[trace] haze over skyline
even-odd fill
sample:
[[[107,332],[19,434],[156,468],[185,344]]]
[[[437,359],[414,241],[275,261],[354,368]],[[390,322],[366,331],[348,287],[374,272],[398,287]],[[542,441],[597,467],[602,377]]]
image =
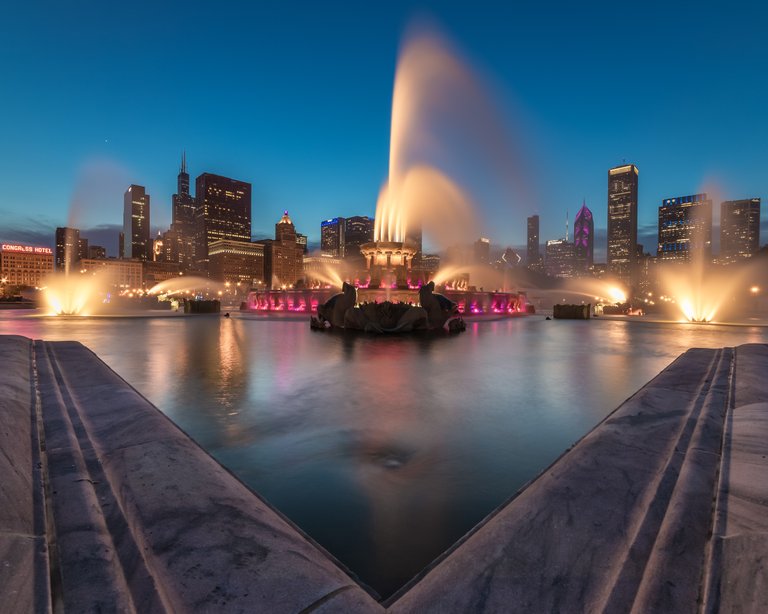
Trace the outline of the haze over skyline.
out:
[[[640,168],[639,235],[647,251],[655,251],[657,210],[663,198],[708,191],[713,197],[716,221],[721,200],[766,196],[768,156],[768,121],[762,108],[768,88],[762,76],[768,57],[761,35],[767,9],[747,3],[732,3],[727,10],[700,4],[667,6],[660,3],[520,6],[479,3],[471,13],[459,2],[393,2],[347,7],[341,2],[254,5],[186,3],[114,5],[78,2],[44,8],[31,4],[10,6],[0,27],[1,63],[7,94],[0,103],[4,131],[0,153],[0,239],[52,243],[55,226],[74,225],[93,238],[96,225],[114,233],[122,220],[122,193],[131,182],[145,186],[152,197],[152,229],[168,228],[181,151],[186,150],[190,175],[217,173],[253,183],[253,236],[268,236],[283,210],[289,210],[298,230],[317,242],[322,218],[373,214],[379,189],[387,174],[392,86],[402,35],[415,18],[429,18],[489,87],[529,173],[529,203],[500,188],[475,191],[483,232],[497,245],[524,245],[527,215],[541,215],[541,242],[564,235],[566,210],[571,221],[584,199],[596,218],[598,255],[605,251],[607,169],[626,161]]]

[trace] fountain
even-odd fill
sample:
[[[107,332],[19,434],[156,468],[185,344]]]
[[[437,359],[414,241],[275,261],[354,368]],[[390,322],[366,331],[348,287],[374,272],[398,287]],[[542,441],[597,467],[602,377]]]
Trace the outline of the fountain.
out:
[[[45,301],[49,309],[49,315],[74,315],[83,316],[94,315],[102,308],[105,298],[105,293],[103,289],[108,281],[105,275],[76,273],[67,274],[59,272],[48,277],[42,290]]]
[[[477,208],[463,188],[446,173],[445,168],[454,172],[466,166],[466,160],[450,159],[453,154],[468,151],[488,159],[487,167],[506,166],[504,176],[515,169],[499,138],[500,129],[493,106],[472,71],[451,52],[445,42],[433,33],[421,32],[408,38],[399,57],[393,90],[388,177],[380,191],[376,206],[373,241],[359,247],[366,267],[363,271],[338,271],[315,275],[330,282],[326,288],[288,291],[255,291],[250,294],[245,309],[251,311],[309,312],[332,301],[329,309],[340,300],[331,294],[344,282],[356,286],[356,298],[361,304],[400,303],[422,306],[420,291],[432,276],[413,264],[419,260],[421,244],[413,238],[424,233],[436,248],[445,249],[479,235]],[[468,282],[464,287],[441,290],[463,315],[487,313],[517,314],[526,313],[526,297],[523,293],[505,292],[504,283],[491,285],[497,292],[474,292]],[[435,285],[440,286],[443,280],[435,279]],[[343,321],[337,321],[334,326],[344,326]],[[323,318],[327,324],[334,318]]]
[[[760,275],[760,268],[758,263],[742,263],[719,267],[712,265],[706,265],[702,258],[690,262],[661,265],[659,273],[661,300],[675,308],[681,320],[696,323],[711,323],[716,317],[744,311],[745,306],[739,296],[746,298],[752,285],[752,281]]]

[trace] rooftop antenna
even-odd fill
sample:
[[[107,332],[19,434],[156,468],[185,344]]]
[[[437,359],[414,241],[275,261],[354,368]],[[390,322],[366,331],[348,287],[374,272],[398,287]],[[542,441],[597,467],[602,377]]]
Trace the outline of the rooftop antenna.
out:
[[[566,212],[566,230],[565,239],[566,243],[568,242],[569,234],[569,226],[568,209]]]

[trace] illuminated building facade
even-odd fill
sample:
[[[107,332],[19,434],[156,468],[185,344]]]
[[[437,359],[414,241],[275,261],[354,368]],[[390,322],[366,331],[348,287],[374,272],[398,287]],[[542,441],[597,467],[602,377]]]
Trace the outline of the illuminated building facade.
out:
[[[142,284],[145,289],[150,289],[155,285],[165,280],[178,278],[180,274],[180,265],[174,262],[152,261],[146,261],[142,263]]]
[[[123,219],[124,253],[120,256],[128,259],[151,260],[152,246],[150,234],[150,197],[143,186],[131,184],[124,194],[124,214]]]
[[[118,259],[89,259],[80,260],[79,266],[79,270],[83,272],[99,273],[105,277],[113,287],[119,290],[136,290],[142,288],[143,278],[143,265],[142,261]]]
[[[663,262],[687,261],[697,258],[711,260],[712,217],[712,201],[708,199],[706,193],[664,199],[658,211],[658,243],[657,258]]]
[[[209,277],[214,280],[234,284],[242,284],[248,291],[255,283],[264,282],[264,245],[259,243],[225,240],[219,240],[212,243],[209,247]]]
[[[528,267],[540,265],[539,264],[541,260],[539,237],[539,227],[540,221],[538,215],[534,215],[527,218],[527,238],[526,261]]]
[[[77,261],[80,259],[80,233],[79,229],[67,227],[57,227],[55,233],[55,269],[68,274],[75,271]]]
[[[330,256],[337,258],[343,258],[345,254],[346,219],[342,217],[336,217],[321,222],[321,253]]]
[[[574,223],[574,263],[575,269],[578,274],[584,274],[593,266],[594,242],[594,222],[592,213],[586,206],[584,201],[582,208],[577,212]]]
[[[207,269],[209,247],[213,242],[224,239],[251,243],[251,184],[214,174],[204,173],[196,178],[196,233],[195,258],[199,267]]]
[[[750,258],[756,254],[759,248],[760,232],[760,220],[761,198],[756,198],[741,200],[721,202],[720,230],[720,263],[727,264]]]
[[[197,229],[195,216],[196,210],[195,198],[190,194],[190,179],[186,169],[186,156],[182,154],[180,171],[177,177],[177,193],[172,196],[172,222],[168,236],[164,238],[166,245],[166,256],[172,258],[171,262],[178,262],[184,270],[194,266],[195,249]],[[171,240],[174,245],[167,245]]]
[[[547,276],[558,277],[565,278],[574,276],[574,244],[564,239],[546,241],[546,259],[545,264]]]
[[[292,287],[304,277],[303,266],[303,249],[296,241],[296,231],[292,221],[286,210],[275,226],[275,240],[260,241],[264,246],[264,272],[265,282],[269,288],[274,289],[285,287]]]
[[[32,246],[17,244],[5,243],[0,245],[0,279],[2,279],[3,290],[8,287],[17,286],[39,287],[44,285],[44,279],[54,271],[54,256],[53,251],[50,247]]]
[[[637,286],[637,258],[636,254],[638,207],[638,181],[639,171],[635,165],[630,164],[608,169],[608,216],[607,239],[607,262],[609,272],[623,283],[633,287]]]

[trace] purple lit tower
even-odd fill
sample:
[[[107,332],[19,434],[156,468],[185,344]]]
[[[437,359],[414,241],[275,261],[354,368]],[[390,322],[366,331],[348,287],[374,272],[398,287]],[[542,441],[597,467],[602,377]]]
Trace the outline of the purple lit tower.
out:
[[[574,245],[575,267],[577,273],[585,273],[589,270],[593,263],[594,237],[594,224],[592,212],[586,206],[584,201],[583,205],[576,215],[574,225]]]

